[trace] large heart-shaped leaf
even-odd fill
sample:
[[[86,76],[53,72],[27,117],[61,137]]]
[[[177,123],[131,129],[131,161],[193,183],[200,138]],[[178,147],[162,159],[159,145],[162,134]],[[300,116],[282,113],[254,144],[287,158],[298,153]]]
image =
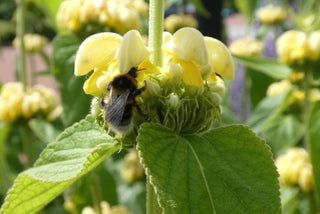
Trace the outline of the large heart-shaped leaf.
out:
[[[160,206],[167,214],[216,213],[220,214],[231,213],[243,213],[247,214],[266,213],[280,213],[280,206],[279,187],[277,179],[278,174],[272,160],[272,155],[264,140],[258,137],[245,126],[235,125],[215,129],[203,134],[199,134],[178,136],[171,130],[159,124],[143,124],[139,131],[137,147],[143,164],[157,195]]]

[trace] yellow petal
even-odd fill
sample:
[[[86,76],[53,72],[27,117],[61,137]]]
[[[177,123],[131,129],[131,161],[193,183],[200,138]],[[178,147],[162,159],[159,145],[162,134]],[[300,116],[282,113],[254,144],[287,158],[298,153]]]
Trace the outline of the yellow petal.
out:
[[[76,76],[84,75],[93,69],[105,65],[115,57],[118,49],[119,49],[122,37],[120,35],[113,33],[98,33],[87,38],[80,46],[76,56],[75,63],[75,70],[74,72]]]
[[[180,66],[181,66],[183,72],[182,73],[182,77],[185,83],[192,86],[200,87],[203,85],[203,81],[199,70],[196,65],[192,62],[180,62]]]
[[[230,80],[234,79],[234,68],[232,58],[230,53],[228,49],[223,43],[218,40],[209,37],[205,37],[204,39],[206,43],[207,49],[208,47],[209,60],[213,67],[215,72],[219,74],[223,77]]]
[[[90,77],[86,81],[84,84],[83,88],[86,94],[90,94],[97,97],[101,97],[107,93],[107,91],[106,86],[108,82],[112,81],[115,75],[119,74],[118,72],[106,71],[108,66],[105,66],[95,70]]]
[[[129,70],[134,67],[138,67],[150,54],[150,52],[144,45],[141,37],[138,31],[136,30],[131,30],[125,34],[122,40],[118,55],[118,66],[120,74],[123,74],[128,73]]]
[[[175,33],[172,38],[170,42],[163,45],[164,50],[169,52],[176,56],[185,61],[191,61],[199,65],[206,65],[208,62],[208,57],[207,48],[202,35],[199,31],[193,28],[185,27],[187,28],[182,28]]]

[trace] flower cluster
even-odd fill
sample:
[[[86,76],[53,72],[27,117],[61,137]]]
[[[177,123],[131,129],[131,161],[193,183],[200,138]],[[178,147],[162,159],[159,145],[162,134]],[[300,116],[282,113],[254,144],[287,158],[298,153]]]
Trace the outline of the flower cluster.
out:
[[[24,89],[22,83],[16,82],[5,84],[2,88],[0,96],[0,120],[7,123],[11,123],[16,121],[17,119],[22,118],[28,119],[38,114],[42,114],[50,121],[54,120],[60,115],[62,111],[62,107],[58,104],[58,100],[54,92],[50,89],[40,85],[36,85],[33,87]]]
[[[256,39],[249,37],[245,38],[242,38],[234,41],[230,44],[229,48],[232,54],[243,56],[257,56],[261,54],[263,52],[264,48],[264,47],[262,42]]]
[[[126,207],[122,206],[114,206],[110,207],[110,206],[107,202],[103,201],[100,203],[101,209],[101,213],[104,214],[130,214],[130,213]],[[81,213],[82,214],[96,214],[96,212],[92,207],[86,206],[88,207],[84,207]]]
[[[126,154],[121,171],[121,177],[125,180],[130,183],[133,183],[138,180],[144,177],[145,173],[144,169],[140,163],[139,157],[136,150],[130,150],[128,154]]]
[[[258,10],[256,15],[261,24],[273,24],[281,22],[283,22],[287,16],[287,12],[285,8],[280,6],[272,5],[274,4],[269,4],[263,7]]]
[[[276,44],[276,50],[277,54],[281,61],[290,65],[303,65],[307,64],[311,62],[317,62],[320,58],[320,30],[312,32],[308,34],[302,31],[293,30],[289,30],[284,33],[277,39]]]
[[[142,25],[141,20],[142,16],[146,15],[149,6],[142,0],[65,0],[60,6],[57,16],[57,21],[61,27],[64,27],[74,32],[87,32],[86,36],[93,32],[97,32],[102,30],[117,32],[122,34],[127,31],[133,29],[140,29]]]
[[[31,52],[31,53],[36,52],[42,51],[45,46],[46,46],[48,42],[47,38],[38,34],[26,34],[23,39],[26,51]],[[13,46],[18,49],[20,46],[20,41],[16,37],[13,41]]]
[[[173,14],[169,16],[164,20],[164,27],[166,31],[173,33],[177,31],[179,29],[185,27],[191,27],[196,28],[198,27],[198,23],[196,19],[191,15],[181,15]]]
[[[127,75],[133,67],[138,72],[135,78],[138,89],[146,84],[146,89],[137,100],[142,110],[148,115],[152,115],[151,121],[160,123],[174,130],[178,133],[198,133],[209,129],[215,119],[219,119],[220,113],[221,96],[224,91],[224,83],[221,77],[228,79],[233,79],[234,75],[233,63],[229,52],[225,45],[218,40],[208,37],[204,37],[200,32],[193,28],[182,28],[174,34],[164,33],[162,46],[163,52],[163,67],[158,67],[152,64],[149,58],[153,51],[144,45],[140,34],[134,30],[128,32],[123,37],[112,33],[100,33],[87,38],[81,45],[76,56],[75,67],[75,75],[84,75],[94,68],[94,71],[84,85],[84,92],[100,98],[111,96],[106,86],[116,77],[120,75]],[[95,115],[101,115],[97,109],[99,102],[95,102]]]
[[[290,149],[284,154],[278,157],[275,162],[278,169],[280,175],[279,180],[281,184],[286,185],[299,185],[302,191],[309,192],[313,190],[314,184],[312,172],[312,166],[309,159],[309,154],[305,149],[296,147]]]
[[[291,104],[295,103],[299,103],[301,104],[305,98],[305,92],[296,88],[290,81],[286,80],[282,80],[282,81],[272,83],[268,88],[267,91],[267,96],[270,97],[275,96],[281,93],[286,92],[290,90],[292,90],[292,93],[289,102]],[[314,103],[320,100],[320,90],[317,88],[312,88],[310,91],[309,98],[309,102]]]

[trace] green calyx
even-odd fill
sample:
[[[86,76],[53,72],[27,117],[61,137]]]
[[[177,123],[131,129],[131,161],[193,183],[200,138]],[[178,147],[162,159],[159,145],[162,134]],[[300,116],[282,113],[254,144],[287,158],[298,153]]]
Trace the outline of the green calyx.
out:
[[[181,82],[182,84],[178,87],[166,83],[162,84],[160,82],[160,90],[158,94],[151,96],[147,92],[142,95],[143,103],[143,108],[146,109],[147,114],[151,115],[152,122],[157,122],[168,127],[173,130],[178,134],[192,134],[204,132],[209,129],[214,121],[220,119],[221,110],[220,106],[221,100],[221,96],[224,90],[223,84],[219,85],[215,84],[205,84],[199,88],[187,86]]]

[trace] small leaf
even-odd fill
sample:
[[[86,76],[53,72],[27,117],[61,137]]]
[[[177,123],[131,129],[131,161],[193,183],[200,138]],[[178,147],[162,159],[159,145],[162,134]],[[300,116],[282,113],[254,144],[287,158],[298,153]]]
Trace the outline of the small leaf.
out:
[[[272,160],[272,155],[264,141],[258,137],[246,127],[239,125],[217,128],[203,134],[178,136],[171,130],[159,124],[148,124],[142,125],[139,131],[137,148],[141,159],[157,195],[159,203],[165,213],[171,214],[212,213],[244,213],[248,214],[263,213],[280,213],[280,199],[276,168]]]
[[[234,59],[245,65],[245,66],[257,71],[261,72],[275,79],[283,79],[288,78],[289,74],[290,74],[291,70],[288,66],[273,59],[262,58],[256,57],[248,57],[236,55],[232,55]]]
[[[92,117],[87,118],[67,129],[58,137],[56,141],[52,143],[43,151],[34,167],[22,172],[16,179],[13,186],[9,191],[4,203],[0,211],[1,214],[12,213],[27,214],[36,213],[75,181],[85,174],[92,170],[97,166],[105,159],[111,155],[119,149],[119,144],[111,144],[112,138],[105,133],[101,132],[101,127],[95,123]]]

